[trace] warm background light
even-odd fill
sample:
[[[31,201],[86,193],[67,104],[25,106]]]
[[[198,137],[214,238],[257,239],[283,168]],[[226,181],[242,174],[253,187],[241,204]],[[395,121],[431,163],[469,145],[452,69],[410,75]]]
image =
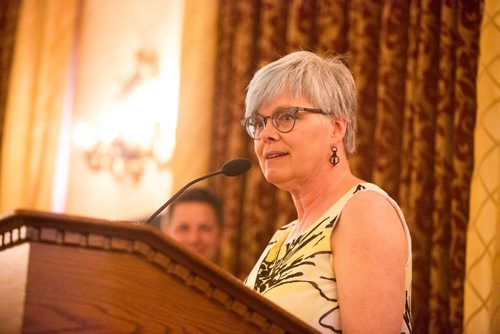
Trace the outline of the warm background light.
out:
[[[141,0],[87,0],[84,5],[80,33],[75,51],[75,74],[73,86],[74,101],[71,116],[64,125],[70,132],[71,144],[59,154],[61,176],[66,163],[66,183],[59,180],[54,210],[63,210],[67,213],[111,219],[137,220],[148,216],[167,199],[172,191],[172,177],[169,164],[174,149],[178,107],[183,0],[149,0],[147,7]]]
[[[100,114],[100,118],[96,124],[90,124],[83,121],[77,121],[74,130],[74,138],[76,143],[85,155],[89,166],[93,170],[111,173],[114,177],[120,180],[127,177],[132,178],[135,182],[139,182],[146,169],[147,162],[153,162],[158,168],[163,169],[167,168],[172,155],[175,144],[175,129],[177,114],[172,112],[168,112],[169,107],[168,103],[174,103],[165,98],[164,89],[158,79],[158,73],[152,70],[147,72],[146,76],[133,76],[134,81],[132,85],[127,84],[116,101],[106,110]],[[138,67],[145,68],[144,64],[139,63]]]

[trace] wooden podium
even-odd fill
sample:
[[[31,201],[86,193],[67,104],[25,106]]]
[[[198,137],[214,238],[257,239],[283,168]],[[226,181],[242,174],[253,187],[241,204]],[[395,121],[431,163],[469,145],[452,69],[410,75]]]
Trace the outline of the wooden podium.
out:
[[[239,280],[212,264],[184,249],[152,227],[124,222],[116,222],[47,213],[20,210],[0,218],[0,333],[227,333],[315,333],[314,329],[243,285]]]

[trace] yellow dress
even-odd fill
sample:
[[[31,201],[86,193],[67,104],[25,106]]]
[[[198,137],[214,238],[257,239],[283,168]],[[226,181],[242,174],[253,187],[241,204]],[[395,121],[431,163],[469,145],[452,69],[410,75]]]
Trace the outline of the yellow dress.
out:
[[[374,191],[385,197],[397,211],[407,238],[408,252],[408,261],[406,265],[405,280],[406,302],[401,311],[402,322],[401,333],[411,333],[410,315],[411,285],[412,270],[411,263],[411,241],[409,231],[402,213],[395,201],[376,185],[369,183],[362,183],[354,187],[342,197],[316,222],[294,240],[286,241],[288,234],[295,228],[296,220],[278,230],[272,238],[246,280],[245,284],[323,333],[342,333],[337,292],[335,271],[333,267],[332,255],[330,243],[330,236],[346,203],[360,191]]]

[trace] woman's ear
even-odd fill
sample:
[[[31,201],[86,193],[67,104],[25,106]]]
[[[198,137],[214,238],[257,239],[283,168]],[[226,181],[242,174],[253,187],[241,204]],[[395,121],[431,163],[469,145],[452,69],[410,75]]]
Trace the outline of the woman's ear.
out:
[[[347,125],[347,121],[345,120],[337,119],[333,118],[331,119],[332,123],[332,136],[333,142],[337,143],[341,141],[343,141],[344,136],[345,136]]]

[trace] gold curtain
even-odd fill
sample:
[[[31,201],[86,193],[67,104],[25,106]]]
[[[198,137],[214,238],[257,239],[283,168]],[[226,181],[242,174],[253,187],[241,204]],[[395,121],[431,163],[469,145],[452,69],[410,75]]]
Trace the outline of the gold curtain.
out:
[[[384,188],[400,203],[409,223],[413,238],[414,263],[413,284],[413,325],[416,333],[462,333],[463,324],[463,283],[465,272],[465,239],[468,219],[469,187],[473,165],[473,133],[476,109],[475,103],[479,29],[482,12],[482,1],[383,1],[286,0],[236,1],[219,1],[218,43],[213,128],[212,169],[234,156],[248,156],[253,162],[253,167],[245,176],[237,179],[215,178],[210,181],[225,201],[226,231],[222,253],[222,266],[241,278],[247,274],[275,229],[294,218],[295,213],[288,195],[267,184],[262,176],[253,152],[253,145],[238,122],[243,116],[245,88],[254,72],[261,66],[291,51],[303,49],[326,53],[349,53],[359,92],[359,131],[357,152],[350,161],[355,174]]]
[[[176,136],[176,144],[172,161],[173,185],[171,189],[175,192],[190,181],[208,172],[210,153],[210,145],[213,91],[215,70],[217,1],[195,0],[184,0],[184,16],[181,58],[181,69],[179,107]]]
[[[21,4],[17,31],[15,37],[15,47],[7,95],[6,110],[1,149],[0,212],[21,207],[31,209],[49,210],[53,174],[59,135],[59,124],[63,108],[77,14],[80,0],[61,1],[57,0],[24,0]]]
[[[9,79],[10,75],[17,26],[18,16],[20,4],[20,0],[0,0],[0,148],[1,148],[4,129],[4,125],[6,106]],[[0,165],[1,163],[1,154],[0,156]]]
[[[470,220],[467,235],[466,272],[464,306],[464,333],[468,334],[483,333],[500,333],[500,74],[500,2],[496,0],[486,0],[481,28],[480,47],[480,55],[477,82],[477,91],[478,109],[475,133],[475,165],[471,188]]]

